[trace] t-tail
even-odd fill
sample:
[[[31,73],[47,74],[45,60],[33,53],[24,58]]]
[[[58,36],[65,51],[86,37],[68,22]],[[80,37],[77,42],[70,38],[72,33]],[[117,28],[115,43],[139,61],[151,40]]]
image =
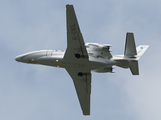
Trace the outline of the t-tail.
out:
[[[124,59],[129,61],[129,67],[133,75],[139,75],[139,72],[138,61],[143,54],[147,49],[149,46],[147,45],[141,45],[136,48],[134,37],[133,33],[127,33],[126,38],[125,48],[124,55]]]

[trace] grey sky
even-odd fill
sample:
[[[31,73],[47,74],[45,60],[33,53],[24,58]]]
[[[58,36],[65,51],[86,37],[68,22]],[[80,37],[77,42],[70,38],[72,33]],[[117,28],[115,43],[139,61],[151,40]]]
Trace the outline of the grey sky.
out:
[[[0,119],[3,120],[51,120],[56,119],[87,120],[119,120],[160,120],[161,118],[161,94],[160,96],[161,88],[160,72],[161,64],[160,65],[161,58],[160,52],[161,38],[161,2],[158,0],[130,0],[132,1],[124,0],[121,1],[117,0],[94,0],[84,0],[77,2],[73,0],[65,1],[67,0],[30,0],[26,1],[22,0],[0,0],[0,49],[1,53],[0,66],[1,66],[0,73]],[[108,73],[101,74],[95,73],[92,74],[91,114],[90,116],[84,116],[82,115],[79,103],[72,80],[68,74],[64,69],[60,69],[38,65],[31,65],[19,63],[14,60],[15,56],[24,53],[36,50],[51,49],[55,49],[66,50],[66,16],[65,5],[67,4],[73,4],[76,12],[79,23],[85,42],[104,43],[112,45],[113,54],[123,54],[126,34],[126,32],[134,32],[136,43],[137,46],[141,44],[151,45],[139,61],[140,72],[140,76],[132,76],[130,70],[116,67],[115,68],[116,73],[112,74]]]

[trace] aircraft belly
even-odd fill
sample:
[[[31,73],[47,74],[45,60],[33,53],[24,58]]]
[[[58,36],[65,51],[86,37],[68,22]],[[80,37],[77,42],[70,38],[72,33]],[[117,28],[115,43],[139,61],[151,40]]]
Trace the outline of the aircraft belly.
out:
[[[75,61],[73,60],[69,61],[69,60],[67,61],[63,59],[63,55],[54,55],[56,56],[47,57],[49,56],[42,57],[37,59],[35,64],[48,65],[48,66],[59,67],[65,68],[72,67],[79,67],[79,69],[87,69],[87,71],[92,70],[94,70],[100,68],[104,66],[110,66],[118,64],[116,63],[118,62],[112,59],[111,60],[107,59],[99,58],[89,57],[89,60],[84,59],[80,59],[79,61],[79,59]]]
[[[64,59],[60,56],[58,57],[43,57],[36,60],[37,65],[38,64],[51,66],[58,67],[63,67]]]

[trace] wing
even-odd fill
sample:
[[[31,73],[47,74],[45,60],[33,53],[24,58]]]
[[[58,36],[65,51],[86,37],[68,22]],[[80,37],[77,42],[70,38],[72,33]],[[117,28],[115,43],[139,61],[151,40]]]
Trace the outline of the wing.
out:
[[[72,67],[68,68],[66,68],[67,71],[70,75],[73,80],[77,94],[80,104],[81,107],[84,115],[90,115],[90,102],[91,86],[91,75],[90,71],[88,72],[82,73],[78,72],[80,71],[80,68]]]
[[[74,59],[80,58],[84,58],[88,59],[88,56],[86,48],[84,42],[80,29],[78,23],[75,13],[73,6],[74,5],[66,5],[66,11],[67,27],[67,47],[66,52],[64,56],[64,59],[68,60],[71,59],[76,60]]]
[[[87,64],[89,62],[88,57],[87,51],[85,46],[83,38],[78,24],[73,5],[66,5],[66,10],[67,28],[67,48],[64,57],[65,62],[66,60],[66,66],[65,68],[70,75],[73,80],[77,94],[80,104],[81,107],[84,115],[89,115],[90,113],[90,102],[91,84],[91,76],[90,69],[84,65]]]

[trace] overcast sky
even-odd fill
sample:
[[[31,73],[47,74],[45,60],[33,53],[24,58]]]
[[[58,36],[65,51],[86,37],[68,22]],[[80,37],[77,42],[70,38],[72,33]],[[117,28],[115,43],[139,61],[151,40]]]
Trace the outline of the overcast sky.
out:
[[[83,0],[76,2],[76,0],[0,0],[0,49],[1,53],[0,60],[0,120],[61,120],[65,119],[70,120],[149,120],[161,120],[161,77],[160,79],[161,59],[160,49],[161,43],[161,0],[105,0]],[[52,50],[66,50],[66,16],[65,5],[68,4],[73,4],[76,12],[79,23],[85,42],[90,42],[108,44],[112,44],[113,55],[124,53],[124,47],[126,35],[126,32],[134,32],[137,47],[140,44],[151,45],[139,61],[140,76],[133,76],[129,69],[124,69],[116,67],[113,74],[109,73],[92,73],[91,116],[83,116],[72,80],[65,69],[38,65],[23,64],[15,61],[16,56],[30,51],[51,49]]]

